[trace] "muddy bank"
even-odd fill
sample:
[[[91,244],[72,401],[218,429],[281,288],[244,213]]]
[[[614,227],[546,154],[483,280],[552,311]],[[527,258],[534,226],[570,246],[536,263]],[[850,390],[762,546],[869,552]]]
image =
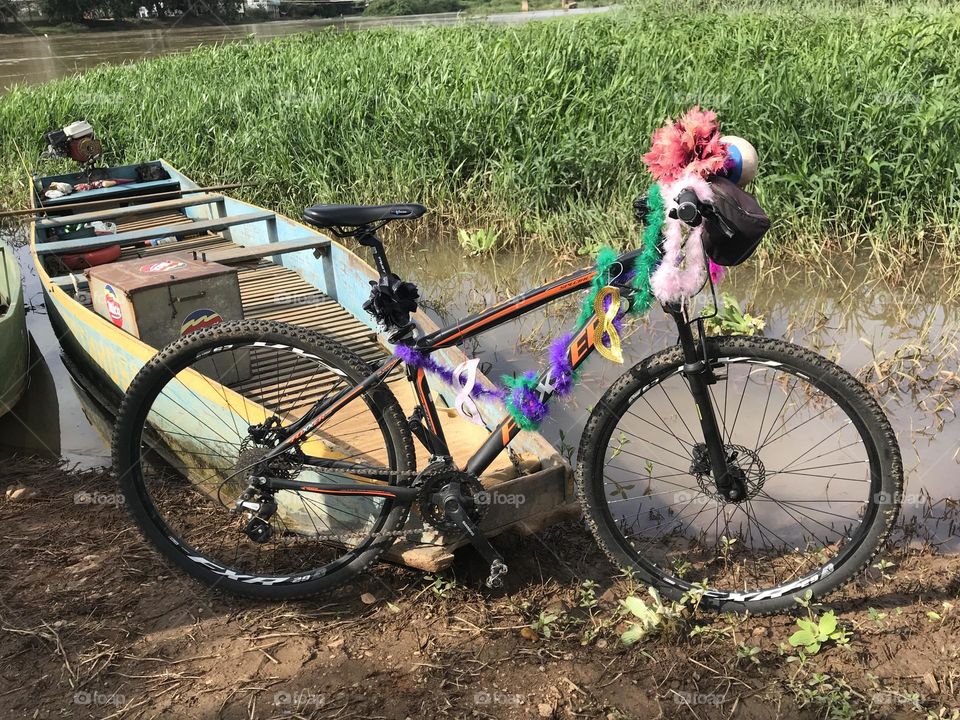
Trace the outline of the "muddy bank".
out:
[[[663,616],[662,631],[627,649],[618,637],[631,623],[617,610],[631,593],[649,599],[645,591],[616,578],[577,522],[505,546],[512,570],[506,591],[494,596],[480,590],[483,569],[469,554],[461,557],[453,572],[438,578],[384,565],[366,579],[329,598],[278,605],[239,601],[199,587],[160,562],[129,523],[105,471],[72,472],[45,461],[17,458],[0,468],[0,488],[13,488],[0,501],[0,694],[4,717],[17,718],[464,718],[953,717],[947,709],[960,705],[960,657],[958,607],[960,565],[954,558],[904,549],[889,550],[878,565],[813,614],[835,609],[848,639],[842,646],[832,642],[803,661],[787,641],[797,629],[794,617],[732,618],[689,612]]]

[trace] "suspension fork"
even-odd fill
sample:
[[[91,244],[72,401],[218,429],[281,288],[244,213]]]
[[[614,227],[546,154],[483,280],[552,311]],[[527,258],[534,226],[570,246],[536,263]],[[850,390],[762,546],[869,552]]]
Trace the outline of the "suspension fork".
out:
[[[731,471],[723,440],[722,432],[717,422],[709,387],[717,381],[712,365],[708,360],[705,336],[702,321],[696,320],[698,330],[696,339],[681,304],[672,303],[664,306],[665,311],[672,317],[677,325],[684,363],[681,373],[687,381],[694,400],[715,484],[719,493],[730,501],[741,500],[747,493],[742,475]]]

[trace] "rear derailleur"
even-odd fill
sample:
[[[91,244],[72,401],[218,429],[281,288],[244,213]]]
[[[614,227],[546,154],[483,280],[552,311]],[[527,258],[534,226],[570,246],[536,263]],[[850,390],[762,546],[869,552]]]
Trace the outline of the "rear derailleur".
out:
[[[422,471],[415,482],[421,486],[417,508],[424,522],[442,533],[464,535],[489,565],[490,571],[485,584],[489,588],[503,587],[503,577],[509,570],[502,557],[478,527],[489,506],[489,496],[476,477],[456,469],[448,459],[441,459],[431,464]]]

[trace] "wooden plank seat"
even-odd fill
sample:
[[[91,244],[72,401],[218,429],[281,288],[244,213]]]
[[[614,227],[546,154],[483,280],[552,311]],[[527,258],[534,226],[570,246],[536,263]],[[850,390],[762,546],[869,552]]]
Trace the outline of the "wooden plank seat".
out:
[[[294,240],[247,246],[238,245],[222,249],[198,250],[193,252],[194,259],[230,265],[276,256],[286,253],[308,250],[327,250],[330,245],[330,239],[313,236],[306,236]]]
[[[166,201],[123,206],[41,220],[37,222],[37,229],[46,229],[105,220],[114,220],[147,213],[156,213],[161,211],[181,209],[224,201],[223,195],[202,193]]]
[[[275,220],[276,215],[268,210],[231,216],[146,228],[139,230],[73,240],[55,241],[40,243],[36,246],[37,253],[42,255],[85,252],[113,245],[131,245],[170,236],[176,237],[224,230],[234,226],[262,221]]]

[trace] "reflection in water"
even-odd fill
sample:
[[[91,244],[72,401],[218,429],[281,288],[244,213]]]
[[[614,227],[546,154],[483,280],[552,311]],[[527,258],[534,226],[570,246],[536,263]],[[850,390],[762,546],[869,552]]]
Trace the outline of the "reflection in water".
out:
[[[23,397],[12,412],[0,419],[0,444],[7,453],[11,449],[52,457],[62,456],[69,462],[82,468],[103,466],[109,463],[110,456],[107,440],[88,423],[84,409],[63,359],[61,346],[46,316],[41,286],[27,248],[23,246],[16,250],[24,281],[24,294],[27,304],[27,324],[31,337],[31,360],[30,383]]]
[[[944,515],[943,498],[955,497],[959,443],[951,405],[959,383],[951,385],[950,375],[957,372],[957,341],[960,336],[960,315],[956,306],[940,301],[934,289],[881,287],[864,284],[852,273],[848,292],[841,285],[787,273],[758,277],[749,267],[734,271],[725,288],[766,318],[768,336],[786,338],[824,354],[872,384],[898,434],[906,469],[905,515],[920,518],[926,513]],[[397,238],[391,257],[400,275],[417,282],[432,314],[441,320],[459,317],[545,282],[589,261],[579,258],[558,260],[531,247],[480,258],[465,258],[453,235],[426,245],[412,246]],[[47,449],[85,467],[109,463],[109,450],[101,433],[92,428],[61,357],[61,349],[45,315],[38,280],[25,248],[18,253],[25,280],[28,303],[28,325],[36,346],[33,359],[41,358],[17,414],[28,419],[30,431],[19,430],[13,417],[0,419],[0,443],[31,448],[30,433],[42,438]],[[464,351],[488,364],[491,378],[538,367],[550,339],[570,328],[578,310],[579,296],[551,305],[466,343]],[[597,357],[587,364],[574,397],[557,403],[541,432],[565,455],[572,456],[591,407],[624,369]],[[666,316],[656,311],[628,327],[624,349],[626,367],[675,342],[675,330]],[[954,526],[946,520],[938,525],[927,523],[938,542],[951,538]],[[922,355],[902,357],[903,347],[920,347]],[[53,436],[59,424],[59,445]]]
[[[866,282],[864,268],[852,268],[843,275],[845,284],[790,268],[762,274],[749,265],[734,270],[723,288],[766,318],[766,336],[786,339],[825,355],[867,383],[878,396],[898,436],[905,465],[904,515],[908,518],[949,514],[952,504],[941,499],[957,497],[958,435],[952,404],[960,388],[956,369],[960,336],[960,303],[943,302],[935,287],[892,287]],[[590,262],[586,257],[559,261],[533,247],[479,258],[465,258],[454,235],[428,247],[415,247],[393,262],[397,272],[417,282],[437,318],[447,321],[528,289]],[[491,378],[539,367],[550,339],[569,329],[578,311],[579,297],[560,302],[483,335],[482,344],[466,345],[465,352],[489,364]],[[624,369],[599,358],[590,360],[571,399],[557,403],[540,432],[567,456],[573,454],[590,409]],[[677,341],[671,320],[656,309],[626,330],[625,368]],[[936,541],[958,549],[960,544],[950,520],[926,523]],[[909,352],[904,358],[904,347],[919,348],[923,353]]]
[[[24,397],[10,413],[0,418],[0,447],[13,448],[55,458],[60,455],[60,433],[57,388],[53,375],[32,334],[30,340],[30,365],[27,390]]]

